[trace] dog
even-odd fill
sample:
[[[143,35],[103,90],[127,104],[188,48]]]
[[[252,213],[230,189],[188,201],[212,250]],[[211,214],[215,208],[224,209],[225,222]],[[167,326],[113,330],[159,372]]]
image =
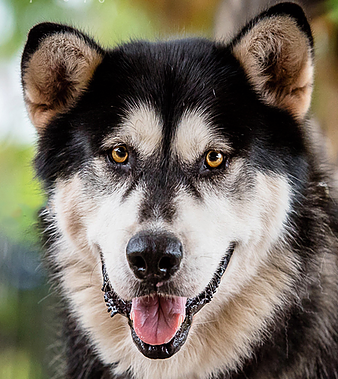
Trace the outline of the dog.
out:
[[[85,34],[69,26],[43,22],[30,30],[22,58],[22,83],[27,110],[39,136],[35,165],[48,197],[47,205],[40,215],[46,247],[46,262],[64,300],[65,371],[62,378],[215,379],[329,379],[338,378],[338,288],[337,283],[338,223],[337,200],[329,170],[309,117],[313,78],[314,48],[310,26],[301,8],[294,3],[280,3],[268,9],[249,22],[235,38],[227,44],[196,38],[155,42],[133,41],[106,51]]]

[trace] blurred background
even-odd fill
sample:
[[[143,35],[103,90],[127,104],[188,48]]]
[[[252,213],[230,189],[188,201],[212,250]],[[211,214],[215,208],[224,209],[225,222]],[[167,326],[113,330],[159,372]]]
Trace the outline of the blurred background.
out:
[[[56,349],[54,338],[56,330],[53,321],[57,299],[47,282],[46,275],[40,261],[42,253],[36,228],[37,211],[43,206],[45,199],[38,183],[35,179],[32,164],[36,135],[25,112],[20,82],[20,57],[28,31],[34,24],[44,21],[62,22],[78,27],[92,35],[104,46],[113,46],[123,41],[138,38],[152,39],[196,35],[227,40],[234,34],[236,29],[261,8],[277,1],[256,0],[0,0],[0,379],[45,379],[51,377],[52,351]],[[334,164],[338,164],[338,65],[338,0],[301,1],[310,17],[315,37],[316,57],[316,84],[312,109],[313,113],[324,133],[328,155]]]

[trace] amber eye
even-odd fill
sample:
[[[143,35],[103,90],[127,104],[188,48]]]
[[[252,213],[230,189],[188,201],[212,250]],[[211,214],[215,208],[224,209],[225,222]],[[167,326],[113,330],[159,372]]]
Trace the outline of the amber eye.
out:
[[[127,161],[128,157],[128,152],[126,147],[122,145],[118,146],[117,146],[111,150],[111,159],[117,163],[124,163]]]
[[[224,157],[222,153],[218,151],[214,150],[210,150],[206,155],[205,161],[207,166],[210,168],[216,168],[220,166],[223,163]]]

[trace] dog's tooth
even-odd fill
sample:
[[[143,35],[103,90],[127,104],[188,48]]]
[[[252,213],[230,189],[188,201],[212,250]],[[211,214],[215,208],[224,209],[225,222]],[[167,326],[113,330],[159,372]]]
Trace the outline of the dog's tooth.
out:
[[[181,314],[179,318],[179,324],[180,326],[183,322],[185,318],[185,316]]]
[[[130,318],[133,322],[134,318],[134,311],[131,311],[130,314]]]

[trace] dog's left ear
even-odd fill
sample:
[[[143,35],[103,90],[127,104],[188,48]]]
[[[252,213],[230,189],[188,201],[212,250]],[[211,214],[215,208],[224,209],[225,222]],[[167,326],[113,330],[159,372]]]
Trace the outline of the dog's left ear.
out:
[[[304,13],[300,7],[293,3],[281,3],[263,13],[249,23],[232,42],[232,50],[234,55],[238,59],[254,89],[265,103],[287,110],[297,119],[301,121],[306,114],[310,106],[313,82],[313,40],[310,27]]]

